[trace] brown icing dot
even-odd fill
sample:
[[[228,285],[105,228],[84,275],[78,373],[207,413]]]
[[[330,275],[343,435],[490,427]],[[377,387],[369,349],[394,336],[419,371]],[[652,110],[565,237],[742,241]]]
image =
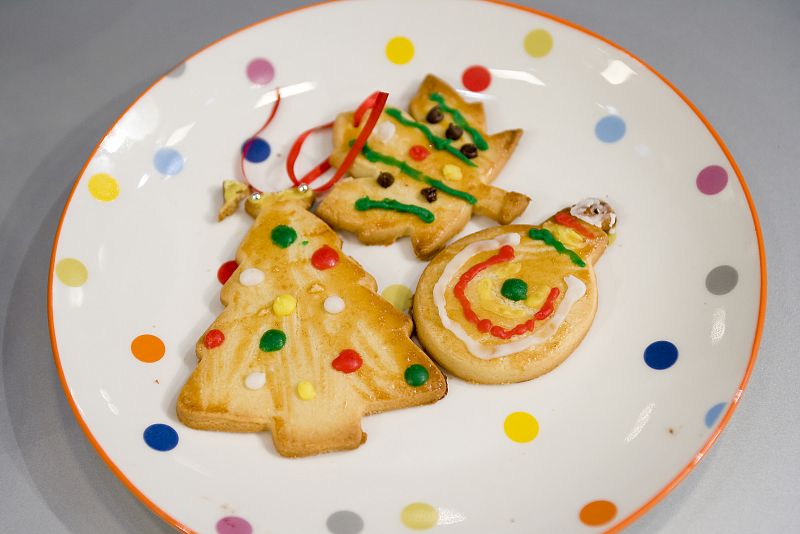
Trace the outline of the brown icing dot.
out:
[[[428,113],[425,119],[430,123],[435,124],[440,122],[444,119],[444,115],[439,106],[438,105],[431,108]]]
[[[476,158],[478,154],[478,150],[475,144],[468,143],[463,145],[460,149],[461,153],[466,157],[470,159]]]
[[[381,187],[386,188],[390,187],[394,182],[395,178],[391,173],[385,172],[381,172],[377,178],[377,182]]]
[[[445,133],[446,137],[451,140],[457,140],[461,138],[463,134],[463,128],[460,127],[452,123],[450,123]]]
[[[437,189],[433,187],[421,189],[421,193],[426,200],[431,203],[437,200]]]

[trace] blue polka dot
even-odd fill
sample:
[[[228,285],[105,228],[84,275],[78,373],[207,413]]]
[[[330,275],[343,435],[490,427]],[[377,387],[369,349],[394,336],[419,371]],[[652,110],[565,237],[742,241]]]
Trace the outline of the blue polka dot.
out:
[[[177,446],[179,439],[177,432],[171,426],[164,424],[152,424],[146,428],[143,434],[144,440],[148,446],[159,451],[167,451],[171,450]]]
[[[657,370],[664,370],[674,365],[678,358],[678,349],[674,344],[668,341],[661,340],[652,343],[644,350],[644,359],[646,364],[650,367]]]
[[[708,428],[712,428],[715,423],[721,414],[727,403],[721,402],[711,407],[707,412],[705,416],[705,424]]]
[[[184,158],[177,150],[170,148],[161,148],[154,154],[153,162],[156,169],[161,173],[165,175],[176,175],[182,170],[184,163]]]
[[[615,115],[609,115],[600,119],[596,124],[595,129],[595,133],[599,140],[606,143],[613,143],[619,141],[625,135],[626,127],[624,120],[620,117]]]
[[[245,142],[242,146],[242,152],[245,156],[246,160],[253,163],[260,163],[266,160],[270,155],[271,151],[271,147],[265,140],[256,137]],[[245,149],[247,149],[246,154]]]

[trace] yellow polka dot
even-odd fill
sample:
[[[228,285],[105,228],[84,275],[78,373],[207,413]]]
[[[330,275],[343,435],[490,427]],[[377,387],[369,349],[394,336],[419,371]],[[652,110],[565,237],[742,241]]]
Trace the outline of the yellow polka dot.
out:
[[[92,175],[88,182],[88,189],[91,195],[96,199],[105,202],[113,201],[119,195],[119,185],[115,178],[108,174],[102,173]]]
[[[417,502],[408,505],[401,511],[401,521],[407,527],[414,530],[426,530],[435,526],[438,521],[438,512],[436,508],[426,503]]]
[[[411,61],[414,55],[414,47],[412,42],[407,37],[398,36],[389,40],[386,46],[386,56],[392,63],[399,64],[405,64]]]
[[[382,297],[388,301],[397,309],[405,313],[410,309],[412,302],[412,293],[410,289],[404,285],[400,284],[395,284],[387,287],[381,292]]]
[[[80,287],[88,280],[88,271],[84,264],[78,260],[73,258],[64,258],[57,263],[55,269],[58,279],[65,285],[73,287]]]
[[[299,397],[303,400],[313,400],[316,396],[316,392],[314,387],[312,383],[307,381],[301,381],[297,386],[297,393]]]
[[[504,424],[504,430],[507,436],[513,441],[520,443],[526,443],[531,441],[537,437],[539,430],[539,426],[537,421],[530,413],[524,412],[514,412],[506,417]]]
[[[273,310],[276,315],[281,316],[286,316],[290,314],[295,310],[297,302],[295,298],[291,295],[285,294],[277,297],[273,304]]]
[[[458,166],[450,164],[446,164],[443,168],[443,175],[445,179],[450,180],[457,181],[462,179],[462,171]]]
[[[546,56],[551,51],[553,44],[553,40],[552,36],[548,31],[541,29],[530,31],[526,36],[524,42],[525,51],[531,56],[537,58]]]

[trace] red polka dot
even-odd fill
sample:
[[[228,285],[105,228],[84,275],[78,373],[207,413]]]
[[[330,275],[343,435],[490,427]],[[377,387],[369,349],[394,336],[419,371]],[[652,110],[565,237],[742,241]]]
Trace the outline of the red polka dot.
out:
[[[469,67],[465,70],[462,76],[462,82],[465,88],[471,91],[480,92],[488,88],[491,82],[491,75],[488,69],[482,66],[477,65]]]
[[[221,284],[225,284],[227,281],[238,267],[238,263],[234,260],[230,260],[222,264],[219,268],[217,274],[218,279]]]
[[[205,347],[211,349],[215,348],[219,346],[224,342],[225,338],[224,333],[217,329],[211,329],[206,335],[204,339],[204,343]]]
[[[416,161],[421,161],[425,159],[429,156],[430,152],[424,147],[420,145],[413,145],[409,150],[409,156]]]
[[[339,356],[332,361],[333,368],[343,373],[351,373],[356,371],[363,365],[363,361],[359,354],[354,349],[344,349],[339,355]]]
[[[311,262],[314,267],[319,270],[325,270],[333,267],[337,265],[339,261],[339,253],[328,245],[324,245],[316,250],[311,257]]]

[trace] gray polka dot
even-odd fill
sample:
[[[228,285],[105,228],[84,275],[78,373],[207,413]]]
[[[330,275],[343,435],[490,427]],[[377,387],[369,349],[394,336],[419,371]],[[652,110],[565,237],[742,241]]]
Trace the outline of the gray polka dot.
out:
[[[722,265],[711,270],[706,277],[706,286],[709,292],[715,295],[723,295],[728,293],[734,289],[738,282],[738,272],[732,266],[726,265]]]
[[[355,512],[345,510],[341,510],[330,515],[327,520],[326,525],[331,534],[358,534],[362,532],[364,525],[363,519]]]
[[[177,78],[181,76],[185,72],[186,68],[186,64],[184,63],[180,63],[167,74],[168,77],[173,78]]]

